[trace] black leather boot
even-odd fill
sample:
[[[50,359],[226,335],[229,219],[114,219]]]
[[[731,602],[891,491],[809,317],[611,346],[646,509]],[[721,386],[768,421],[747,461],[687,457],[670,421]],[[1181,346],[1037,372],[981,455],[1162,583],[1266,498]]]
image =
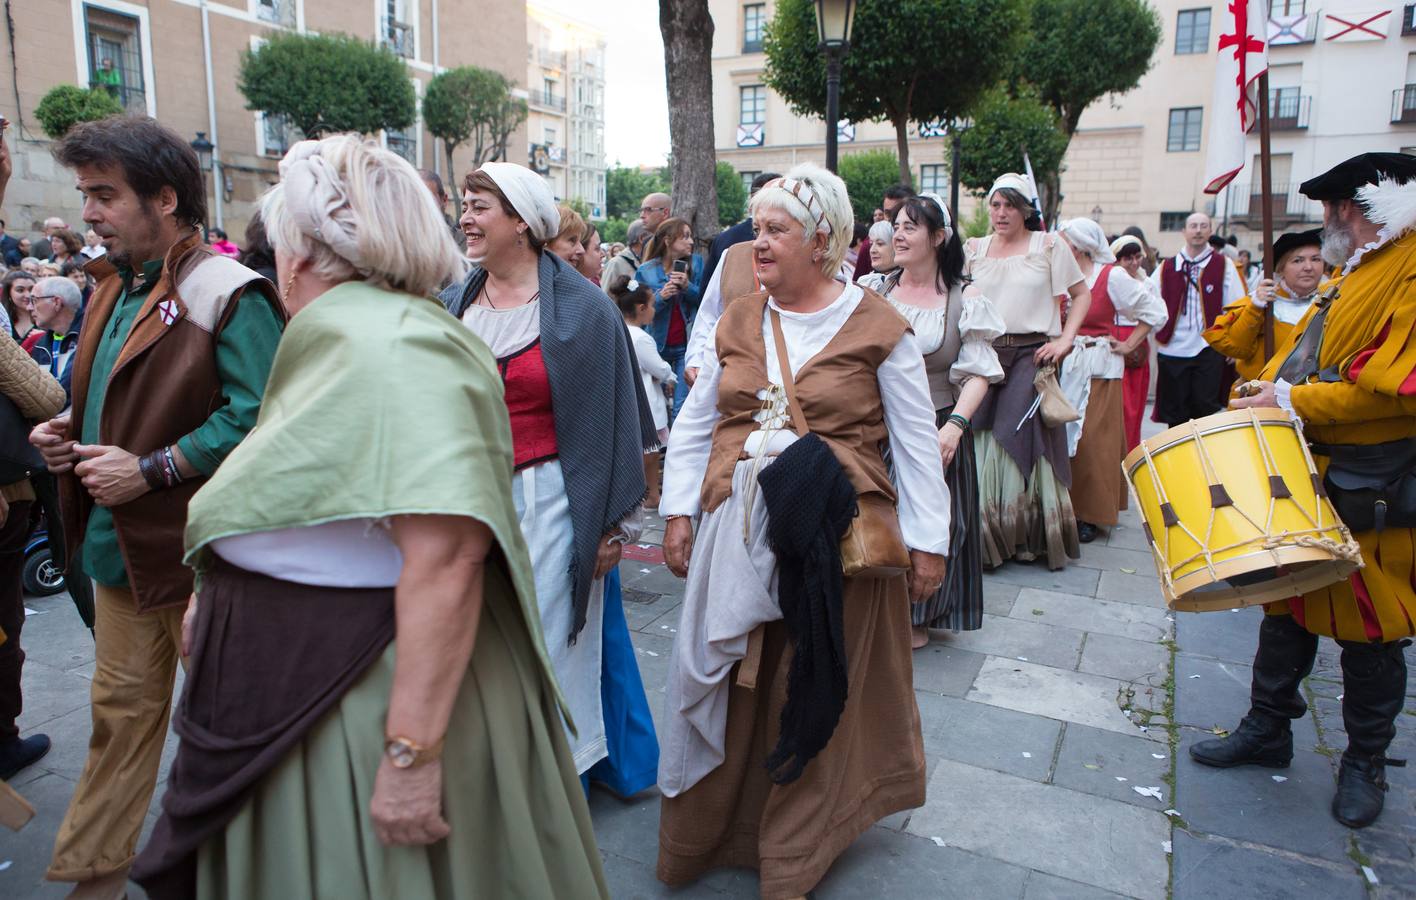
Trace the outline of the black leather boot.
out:
[[[1382,812],[1387,785],[1385,777],[1385,766],[1405,766],[1405,760],[1388,760],[1384,754],[1396,732],[1395,722],[1404,705],[1407,671],[1403,650],[1410,642],[1400,641],[1385,644],[1342,641],[1341,664],[1344,678],[1343,717],[1348,736],[1348,747],[1342,756],[1337,789],[1332,805],[1332,814],[1341,823],[1352,828],[1366,827],[1376,820]]]
[[[1317,637],[1301,627],[1288,615],[1266,615],[1261,624],[1258,645],[1252,671],[1250,712],[1230,735],[1224,738],[1203,741],[1192,745],[1189,752],[1193,760],[1206,765],[1224,768],[1250,764],[1273,768],[1285,768],[1290,764],[1293,753],[1290,720],[1303,716],[1308,708],[1299,690],[1302,681],[1311,671],[1317,651]]]

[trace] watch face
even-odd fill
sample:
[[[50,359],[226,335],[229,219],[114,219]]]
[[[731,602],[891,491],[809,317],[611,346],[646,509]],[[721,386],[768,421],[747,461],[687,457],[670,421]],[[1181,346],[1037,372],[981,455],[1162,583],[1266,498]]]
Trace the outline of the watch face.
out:
[[[410,768],[415,761],[416,752],[410,745],[401,741],[393,741],[388,744],[386,752],[392,764],[397,768]]]

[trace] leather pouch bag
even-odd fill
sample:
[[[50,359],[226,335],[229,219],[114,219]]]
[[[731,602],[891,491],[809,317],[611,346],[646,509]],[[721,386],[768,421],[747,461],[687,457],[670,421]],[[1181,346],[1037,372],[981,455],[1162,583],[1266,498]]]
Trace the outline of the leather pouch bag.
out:
[[[1342,521],[1353,532],[1381,531],[1387,528],[1416,528],[1416,438],[1370,446],[1336,445],[1325,448],[1332,452],[1323,483],[1329,498]]]
[[[26,480],[36,473],[45,470],[43,459],[29,441],[30,425],[14,402],[7,396],[0,394],[0,485],[7,485]]]
[[[1037,370],[1033,380],[1034,386],[1041,399],[1039,413],[1045,425],[1055,427],[1078,420],[1082,417],[1067,399],[1061,388],[1057,378],[1055,366],[1045,365]]]
[[[910,571],[912,561],[902,536],[894,503],[876,492],[858,496],[856,515],[840,543],[843,577],[888,578]],[[795,431],[800,435],[808,433],[806,420],[797,399],[779,316],[773,309],[770,314],[780,371]]]

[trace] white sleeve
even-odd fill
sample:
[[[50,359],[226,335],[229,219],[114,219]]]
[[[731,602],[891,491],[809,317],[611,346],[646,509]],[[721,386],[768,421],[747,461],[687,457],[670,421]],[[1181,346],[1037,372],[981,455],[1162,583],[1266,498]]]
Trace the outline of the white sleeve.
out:
[[[884,414],[895,471],[901,532],[906,545],[912,549],[943,555],[949,551],[950,497],[944,478],[944,471],[923,357],[914,335],[907,332],[878,370],[877,375],[884,407]]]
[[[643,341],[639,336],[635,334],[633,343],[640,369],[662,383],[672,383],[675,379],[673,369],[658,353],[652,338]],[[646,333],[640,327],[639,331],[647,337]]]
[[[961,340],[960,353],[949,373],[950,382],[960,386],[971,377],[984,377],[991,385],[1001,382],[1005,375],[993,344],[1006,330],[1006,326],[991,301],[981,294],[962,294],[962,305],[958,325]]]
[[[1248,290],[1245,284],[1233,262],[1226,257],[1225,261],[1224,296],[1223,300],[1224,306],[1232,305],[1247,296]]]
[[[723,306],[721,283],[721,275],[724,268],[723,260],[726,256],[725,252],[714,270],[702,295],[699,307],[696,312],[685,355],[685,368],[701,368],[704,363],[704,355],[715,335],[716,325],[722,314]]]
[[[1168,319],[1168,313],[1162,301],[1141,283],[1130,277],[1118,267],[1113,269],[1108,279],[1108,294],[1116,311],[1125,317],[1150,325],[1154,330],[1163,327]]]
[[[659,511],[661,516],[682,515],[694,516],[699,513],[702,485],[711,450],[713,431],[719,417],[717,405],[720,370],[715,353],[709,351],[701,362],[700,372],[671,429],[664,469],[663,482]]]

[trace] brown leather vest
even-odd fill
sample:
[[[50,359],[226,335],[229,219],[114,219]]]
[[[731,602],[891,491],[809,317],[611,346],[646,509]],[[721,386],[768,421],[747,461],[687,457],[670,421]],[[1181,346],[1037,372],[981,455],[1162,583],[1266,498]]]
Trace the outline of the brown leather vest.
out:
[[[240,297],[251,285],[264,285],[271,298],[276,291],[261,275],[207,249],[196,234],[177,243],[168,251],[160,275],[135,318],[109,379],[99,423],[103,442],[140,456],[172,444],[201,425],[225,402],[216,361],[216,344]],[[187,504],[206,479],[197,477],[173,488],[148,493],[111,510],[129,581],[140,611],[186,602],[193,588],[193,573],[182,562]],[[84,267],[99,282],[88,304],[73,364],[70,439],[79,438],[96,350],[123,288],[121,277],[106,257],[99,257]],[[72,473],[59,478],[66,539],[72,557],[82,542],[94,501]],[[271,303],[283,323],[287,314],[278,304]],[[252,293],[253,302],[269,302],[258,292]]]
[[[761,286],[756,279],[752,241],[732,245],[724,252],[719,264],[723,272],[720,282],[720,293],[722,300],[722,309],[726,310],[733,300],[761,291]]]
[[[828,444],[859,494],[878,492],[894,502],[896,496],[880,452],[888,438],[877,372],[909,327],[905,320],[879,294],[867,289],[858,306],[824,348],[795,374],[795,389],[809,429]],[[718,394],[719,419],[714,428],[711,451],[700,497],[705,511],[716,509],[731,493],[733,473],[749,434],[758,427],[752,416],[763,406],[757,394],[768,386],[763,329],[766,292],[746,296],[726,307],[715,337],[721,369]]]

